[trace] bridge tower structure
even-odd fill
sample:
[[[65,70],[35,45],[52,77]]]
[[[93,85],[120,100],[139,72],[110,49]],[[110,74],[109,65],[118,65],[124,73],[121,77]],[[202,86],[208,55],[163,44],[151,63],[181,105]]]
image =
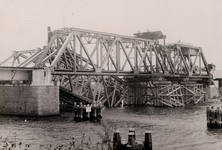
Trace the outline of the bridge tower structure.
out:
[[[157,39],[153,33],[151,39],[145,38],[141,36],[134,37],[75,28],[65,28],[58,30],[51,31],[50,26],[48,29],[48,43],[43,49],[39,48],[33,50],[21,51],[15,51],[14,54],[4,61],[0,63],[0,71],[10,70],[10,73],[14,72],[14,78],[19,71],[27,75],[26,79],[20,76],[20,79],[14,79],[11,75],[10,79],[4,79],[0,76],[0,84],[4,86],[16,83],[21,84],[32,85],[34,77],[33,72],[39,72],[45,76],[49,76],[46,82],[59,87],[59,95],[60,103],[71,105],[75,102],[80,102],[89,103],[100,102],[110,107],[117,106],[120,104],[148,104],[156,106],[183,106],[190,103],[198,103],[204,101],[205,93],[204,89],[211,79],[206,59],[201,48],[179,42],[174,44],[164,45],[159,44],[158,37],[165,39],[166,36],[160,36],[158,31]]]

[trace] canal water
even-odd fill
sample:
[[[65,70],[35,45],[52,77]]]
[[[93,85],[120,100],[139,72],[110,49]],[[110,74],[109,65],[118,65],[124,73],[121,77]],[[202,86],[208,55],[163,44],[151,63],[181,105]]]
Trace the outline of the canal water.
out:
[[[104,133],[103,129],[107,128],[120,131],[121,137],[123,142],[127,140],[128,130],[130,128],[134,128],[136,132],[136,138],[140,143],[144,138],[144,132],[148,130],[152,133],[153,146],[153,150],[222,150],[222,129],[207,129],[206,114],[206,107],[211,105],[220,106],[222,103],[219,100],[208,102],[202,105],[188,106],[181,108],[155,107],[143,106],[134,106],[111,108],[103,108],[103,117],[100,123],[84,122],[73,122],[73,111],[62,111],[60,116],[44,117],[28,117],[0,115],[0,139],[2,144],[5,138],[11,139],[16,139],[17,142],[21,142],[30,145],[30,149],[36,149],[41,145],[52,144],[54,147],[63,144],[69,144],[74,136],[76,144],[81,143],[81,137],[84,135],[86,139],[90,138],[92,143],[96,143],[102,140],[98,133]]]

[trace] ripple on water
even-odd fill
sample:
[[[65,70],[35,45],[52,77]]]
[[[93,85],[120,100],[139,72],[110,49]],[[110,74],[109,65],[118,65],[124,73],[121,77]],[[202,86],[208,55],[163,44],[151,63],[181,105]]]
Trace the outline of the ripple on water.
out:
[[[153,140],[153,149],[170,150],[179,149],[177,150],[198,149],[217,149],[222,147],[222,130],[209,130],[206,126],[206,105],[201,106],[192,106],[181,108],[168,108],[141,106],[143,107],[133,107],[111,108],[112,109],[104,108],[103,113],[102,123],[95,123],[85,122],[77,123],[73,121],[73,112],[61,112],[61,116],[43,117],[32,117],[10,116],[0,116],[0,136],[5,137],[12,136],[16,133],[18,135],[17,140],[33,145],[48,144],[57,145],[71,142],[73,136],[77,142],[80,142],[83,131],[86,137],[91,139],[94,144],[101,140],[98,133],[103,133],[102,124],[106,122],[107,126],[111,126],[113,130],[119,129],[122,137],[122,139],[127,139],[128,132],[128,128],[135,128],[136,132],[137,138],[143,140],[144,136],[144,131],[148,130],[151,131]]]

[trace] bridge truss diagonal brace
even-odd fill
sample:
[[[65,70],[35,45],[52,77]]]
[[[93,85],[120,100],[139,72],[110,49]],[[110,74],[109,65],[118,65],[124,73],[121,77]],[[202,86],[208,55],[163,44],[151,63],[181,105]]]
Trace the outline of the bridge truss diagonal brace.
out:
[[[80,43],[88,58],[92,65],[95,71],[96,69],[96,68],[95,64],[89,54],[87,50],[87,49],[83,43],[83,42],[79,36],[80,35],[76,35],[76,36]]]
[[[38,60],[38,57],[41,56],[41,55],[43,51],[41,50],[37,51],[35,51],[37,52],[28,58],[23,62],[18,65],[18,67],[25,67],[29,65],[30,63],[36,61],[34,60]]]
[[[73,35],[72,31],[68,36],[64,42],[64,43],[58,52],[56,56],[51,64],[51,67],[55,67],[55,66],[64,52],[67,47],[68,44],[70,44],[70,42],[73,36]]]
[[[97,50],[98,52],[98,48],[99,42],[97,41],[95,46],[92,51],[89,57],[92,58],[94,55]],[[87,60],[86,65],[85,63],[84,69],[86,69],[86,68],[89,64],[90,62],[91,64],[93,63],[89,61],[91,60]],[[97,59],[98,61],[98,57],[97,55]],[[98,64],[97,62],[97,66],[98,68]]]
[[[141,59],[138,66],[140,68],[143,61],[144,63],[144,60],[148,51],[150,47],[150,45],[147,47],[146,48],[143,53],[142,55],[141,53]],[[137,45],[137,47],[138,47],[138,46]]]
[[[5,60],[4,61],[0,63],[0,66],[4,66],[2,65],[6,63],[6,62],[12,58],[14,58],[17,54],[17,52],[15,52]],[[13,66],[12,64],[11,66]]]
[[[182,53],[182,51],[180,47],[179,49],[179,53],[182,59],[182,61],[185,67],[187,73],[189,73],[189,71],[188,66]]]
[[[47,46],[46,47],[43,51],[40,57],[37,61],[35,65],[35,67],[38,67],[38,65],[41,65],[42,61],[46,56],[49,52],[50,49],[55,41],[57,37],[57,36],[54,35],[51,39]]]
[[[126,59],[124,62],[122,67],[121,70],[122,72],[124,70],[125,66],[127,63],[128,62],[131,68],[131,70],[134,70],[133,66],[130,60],[130,58],[129,58],[133,50],[133,48],[132,46],[128,54],[127,53],[123,45],[122,40],[118,41],[120,42],[120,45],[125,55]]]
[[[111,59],[113,66],[114,64],[115,69],[117,69],[117,68],[113,59],[112,60],[111,52],[113,48],[114,47],[116,42],[117,42],[117,41],[116,37],[112,42],[110,47],[108,49],[104,43],[103,44],[107,52],[101,64],[100,69],[103,69],[103,67],[105,64],[105,63],[108,59],[109,57]]]

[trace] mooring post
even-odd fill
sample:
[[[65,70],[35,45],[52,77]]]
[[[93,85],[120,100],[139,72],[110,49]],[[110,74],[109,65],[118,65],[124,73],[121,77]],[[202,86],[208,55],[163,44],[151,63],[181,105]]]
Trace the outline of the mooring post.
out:
[[[79,116],[80,121],[84,120],[83,119],[83,105],[81,101],[80,103]]]
[[[82,107],[83,111],[83,121],[87,120],[86,119],[86,106],[87,105],[83,104],[83,109]]]
[[[206,110],[207,111],[206,115],[207,119],[207,127],[209,128],[211,124],[210,123],[210,116],[211,116],[210,112],[210,108],[208,106]]]
[[[73,104],[73,108],[75,109],[77,105],[77,103],[75,101]]]
[[[103,103],[99,102],[97,110],[97,115],[100,120],[102,117],[102,104]]]
[[[218,111],[219,117],[219,127],[222,128],[222,107],[219,107],[219,113]]]
[[[211,107],[207,107],[206,111],[208,112],[206,113],[207,119],[207,127],[210,128],[222,128],[222,111],[221,107],[217,107],[217,109],[213,109],[215,108],[212,106]]]
[[[218,90],[221,101],[222,99],[222,79],[219,79],[218,82]]]
[[[152,150],[152,141],[151,132],[147,131],[145,131],[145,135],[144,148],[146,150]]]
[[[93,116],[96,120],[97,116],[97,108],[95,102],[93,105]]]
[[[89,104],[87,104],[86,111],[86,118],[89,119],[90,119],[90,116],[91,108]]]
[[[129,128],[129,134],[130,132],[134,133],[135,136],[135,129],[133,128]],[[136,137],[135,138],[136,140]]]
[[[76,118],[75,119],[77,122],[79,119],[79,105],[76,106],[75,114]]]
[[[78,116],[76,108],[77,106],[76,102],[73,103],[74,115],[74,120],[76,120]]]
[[[121,144],[121,138],[119,130],[116,130],[113,135],[113,150],[118,150],[118,146],[119,148]]]
[[[216,109],[215,114],[216,123],[215,121],[216,128],[221,128],[221,122],[220,124],[221,120],[220,109],[220,107],[217,107],[217,111]]]
[[[214,107],[212,105],[210,111],[210,117],[211,115],[210,120],[210,127],[213,127],[214,129],[214,123],[213,125],[214,121]]]
[[[131,147],[133,150],[135,147],[135,139],[136,141],[135,130],[132,128],[129,129],[128,139],[128,143]]]
[[[215,124],[216,118],[215,119],[216,109],[215,111],[214,106],[212,106],[211,109],[212,119],[210,120],[211,122],[211,127],[214,128],[215,128]]]

